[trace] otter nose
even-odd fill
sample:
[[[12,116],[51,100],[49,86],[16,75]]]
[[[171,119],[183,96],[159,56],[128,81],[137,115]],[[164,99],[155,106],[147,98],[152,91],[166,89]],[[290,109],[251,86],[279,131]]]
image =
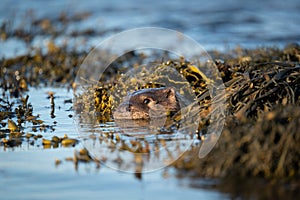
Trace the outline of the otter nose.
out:
[[[131,112],[132,104],[128,104],[128,106],[126,106],[126,110],[127,112]]]

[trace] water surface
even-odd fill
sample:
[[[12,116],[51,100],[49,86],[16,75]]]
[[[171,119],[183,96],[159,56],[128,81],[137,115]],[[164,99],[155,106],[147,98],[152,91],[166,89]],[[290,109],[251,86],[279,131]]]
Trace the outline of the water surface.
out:
[[[31,145],[24,139],[21,146],[7,149],[0,147],[0,190],[2,194],[7,194],[4,199],[68,199],[72,200],[77,199],[97,199],[101,198],[110,199],[164,199],[168,198],[173,199],[193,198],[216,199],[223,199],[228,196],[215,191],[190,187],[188,179],[176,179],[173,169],[162,169],[149,173],[144,173],[141,179],[136,178],[133,173],[127,173],[112,169],[101,164],[99,169],[94,163],[79,163],[77,170],[73,162],[65,161],[65,158],[73,156],[74,151],[84,147],[82,142],[74,147],[67,148],[63,147],[47,149],[44,149],[41,141],[39,138],[34,145]],[[45,123],[54,125],[52,129],[46,132],[35,132],[35,134],[41,133],[46,138],[51,139],[52,135],[62,136],[67,133],[69,137],[76,138],[80,138],[73,120],[69,115],[73,113],[70,109],[71,104],[64,103],[64,100],[70,99],[73,93],[65,88],[57,88],[45,87],[43,88],[31,88],[29,92],[29,102],[34,105],[34,114],[38,113]],[[50,114],[51,110],[47,92],[55,90],[55,118],[52,118]],[[24,129],[25,132],[32,132],[31,127],[29,126]],[[63,162],[59,165],[54,165],[57,158]],[[204,181],[203,186],[209,182]]]
[[[245,1],[234,0],[224,1],[219,0],[215,1],[158,1],[154,4],[151,0],[133,1],[119,1],[115,0],[105,1],[79,1],[75,0],[59,1],[40,1],[2,0],[0,7],[0,21],[14,21],[14,26],[21,26],[27,20],[28,10],[32,10],[35,17],[56,18],[62,11],[70,14],[80,12],[88,12],[92,15],[85,20],[71,23],[63,35],[54,39],[58,45],[68,40],[70,47],[79,50],[86,50],[96,45],[105,38],[113,34],[126,29],[148,26],[155,26],[169,28],[180,31],[193,38],[207,49],[223,50],[238,45],[249,48],[261,46],[282,46],[290,42],[299,42],[300,1],[289,0]],[[191,183],[185,179],[176,179],[173,169],[163,169],[143,175],[141,180],[135,178],[134,174],[120,172],[101,165],[100,169],[97,169],[94,163],[80,163],[77,170],[72,162],[63,161],[67,157],[73,156],[75,150],[83,147],[83,143],[67,148],[63,147],[44,149],[40,138],[32,145],[24,139],[22,145],[14,148],[0,148],[0,185],[1,199],[127,199],[225,199],[229,197],[217,191],[189,187]],[[79,138],[72,116],[71,104],[63,101],[73,98],[73,93],[65,88],[39,87],[41,88],[30,88],[29,95],[29,102],[33,104],[34,114],[40,114],[40,118],[52,127],[45,132],[36,131],[49,140],[54,134],[61,137],[65,134],[73,138]],[[31,46],[44,49],[51,38],[49,35],[36,35],[28,45],[18,38],[10,38],[4,41],[0,40],[0,57],[12,57],[28,53]],[[90,28],[100,30],[102,34],[87,36],[72,36],[73,32]],[[55,117],[51,116],[51,107],[46,92],[55,91]],[[34,132],[29,124],[23,131],[27,132]],[[55,159],[62,159],[62,164],[55,166]],[[204,180],[203,187],[210,182]]]
[[[271,46],[282,46],[288,43],[300,41],[300,36],[298,24],[300,20],[300,1],[290,0],[283,1],[279,0],[270,0],[262,1],[258,0],[248,1],[230,0],[225,2],[221,0],[214,1],[194,0],[186,2],[177,0],[172,2],[164,1],[153,2],[149,0],[135,1],[134,0],[124,1],[115,0],[107,1],[103,0],[99,1],[94,0],[86,1],[71,0],[59,1],[43,1],[33,0],[25,3],[20,0],[5,0],[1,2],[0,11],[0,21],[14,19],[19,25],[22,24],[28,10],[34,11],[33,17],[40,17],[55,18],[63,12],[69,13],[88,12],[92,15],[85,20],[72,23],[65,32],[65,35],[57,39],[58,44],[66,39],[70,40],[73,38],[73,42],[80,44],[78,48],[87,48],[93,46],[114,33],[124,30],[132,28],[153,26],[173,29],[184,33],[193,38],[207,49],[216,49],[220,50],[239,45],[244,47]],[[0,54],[12,55],[15,53],[24,53],[26,45],[19,41],[7,40],[4,44],[0,45]],[[89,28],[92,29],[101,30],[102,34],[86,37],[79,36],[75,39],[70,36],[72,32]],[[39,47],[44,46],[49,36],[43,36],[34,38],[32,45]]]

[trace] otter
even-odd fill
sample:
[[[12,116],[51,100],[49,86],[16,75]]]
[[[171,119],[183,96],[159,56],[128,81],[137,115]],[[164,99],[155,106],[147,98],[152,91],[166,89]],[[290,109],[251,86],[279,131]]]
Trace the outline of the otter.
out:
[[[170,116],[180,111],[180,105],[183,104],[180,96],[173,87],[164,87],[160,88],[154,88],[142,89],[131,93],[127,95],[113,113],[114,119],[145,119],[145,120],[153,118],[157,118],[161,117]]]

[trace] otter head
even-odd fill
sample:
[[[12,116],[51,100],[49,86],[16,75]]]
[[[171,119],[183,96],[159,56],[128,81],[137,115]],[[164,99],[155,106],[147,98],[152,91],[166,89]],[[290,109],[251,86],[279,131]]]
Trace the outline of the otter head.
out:
[[[149,119],[154,118],[165,117],[180,110],[180,106],[178,101],[176,95],[174,88],[170,87],[165,87],[163,88],[156,88],[142,89],[129,94],[123,100],[113,113],[113,117],[116,119]]]

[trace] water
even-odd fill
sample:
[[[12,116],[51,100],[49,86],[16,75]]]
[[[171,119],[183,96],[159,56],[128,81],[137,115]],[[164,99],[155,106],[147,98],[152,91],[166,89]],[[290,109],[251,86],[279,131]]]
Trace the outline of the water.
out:
[[[0,173],[0,190],[2,195],[1,199],[11,200],[20,199],[62,199],[66,200],[83,199],[139,199],[182,199],[186,198],[193,199],[224,199],[226,196],[213,191],[201,189],[193,189],[188,187],[183,181],[172,178],[162,178],[162,171],[154,173],[149,173],[144,175],[142,180],[138,180],[134,178],[133,174],[119,173],[108,168],[102,167],[99,171],[95,171],[94,167],[90,165],[80,165],[78,171],[72,170],[73,164],[67,163],[55,168],[53,161],[55,158],[65,156],[72,153],[73,149],[61,149],[59,150],[36,151],[32,152],[25,151],[21,152],[12,152],[1,154]]]
[[[31,123],[23,124],[24,128],[22,131],[25,133],[42,134],[45,139],[51,139],[54,135],[62,137],[66,134],[71,138],[77,138],[78,134],[72,118],[68,116],[73,114],[73,111],[71,110],[72,104],[68,103],[64,103],[65,100],[69,100],[73,98],[73,93],[64,88],[39,87],[37,88],[30,88],[29,92],[27,93],[29,96],[28,102],[33,105],[33,115],[39,115],[39,119],[43,120],[45,125],[50,125],[46,130],[39,130],[39,125],[32,125]],[[0,152],[9,151],[24,151],[38,149],[43,149],[42,143],[42,139],[38,139],[33,145],[29,145],[29,142],[23,141],[22,145],[20,146],[4,149],[6,148],[0,148]],[[55,109],[54,116],[51,116],[51,111],[50,100],[46,97],[48,97],[48,92],[55,92]]]
[[[151,0],[135,1],[118,1],[114,0],[106,1],[79,1],[75,0],[61,1],[40,1],[2,0],[0,7],[0,20],[15,19],[17,25],[21,24],[27,10],[33,10],[36,16],[53,18],[62,12],[73,13],[87,11],[93,14],[86,20],[72,23],[67,29],[66,34],[56,39],[58,43],[66,39],[79,44],[84,41],[84,46],[76,47],[86,49],[97,44],[105,38],[119,31],[137,27],[154,26],[169,28],[180,31],[192,37],[207,49],[214,49],[221,50],[238,45],[251,48],[261,46],[283,46],[287,43],[300,41],[299,27],[300,15],[300,1],[289,0],[285,1],[276,0],[262,1],[258,0],[250,1],[231,0],[227,1],[158,1],[154,4]],[[0,149],[0,185],[1,199],[97,199],[101,198],[112,199],[224,199],[229,197],[214,190],[195,189],[189,186],[189,182],[185,179],[176,179],[173,172],[169,169],[170,177],[164,178],[164,169],[142,175],[142,180],[135,179],[133,174],[118,172],[102,165],[99,171],[93,164],[80,164],[78,170],[74,169],[74,163],[64,161],[65,157],[73,156],[74,150],[82,147],[81,143],[74,148],[43,149],[40,139],[32,146],[25,143],[20,147],[16,147],[12,149]],[[71,137],[79,137],[72,119],[68,115],[73,114],[70,110],[71,104],[65,104],[64,100],[72,98],[74,94],[64,88],[31,88],[29,92],[30,101],[34,106],[34,114],[39,113],[45,122],[52,125],[54,129],[42,134],[49,139],[54,135],[62,136],[67,133]],[[0,41],[0,57],[11,57],[28,52],[29,48],[24,42],[16,38],[12,38],[5,41]],[[103,30],[103,34],[89,37],[71,37],[70,34],[75,30],[82,30],[89,28]],[[51,118],[50,114],[51,110],[49,100],[45,94],[49,91],[55,91],[56,100],[55,118]],[[50,36],[37,35],[29,45],[44,48]],[[56,167],[54,163],[55,159],[60,159],[64,162]],[[27,126],[26,130],[31,131],[32,127]]]
[[[72,31],[90,28],[103,30],[104,34],[86,38],[78,37],[73,41],[85,41],[85,48],[96,45],[105,38],[116,32],[132,28],[151,26],[156,26],[174,29],[182,32],[193,38],[207,49],[214,49],[221,50],[238,45],[245,47],[270,46],[276,45],[281,46],[291,42],[300,42],[300,36],[298,24],[300,20],[300,1],[290,0],[283,1],[279,0],[272,0],[262,1],[258,0],[248,1],[230,0],[225,2],[221,0],[213,1],[191,1],[185,2],[177,0],[172,2],[160,1],[154,3],[149,0],[136,1],[130,0],[125,2],[116,0],[104,1],[98,1],[94,0],[88,1],[69,0],[65,1],[42,1],[34,0],[25,3],[20,0],[2,0],[0,8],[0,20],[5,20],[15,18],[21,23],[28,10],[33,10],[36,17],[48,17],[52,18],[56,17],[63,11],[70,13],[82,12],[86,11],[92,14],[88,19],[71,25],[66,31],[65,38],[71,39],[69,35]],[[16,53],[23,53],[26,46],[19,41],[12,41],[8,40],[5,44],[0,44],[0,55],[12,55]],[[37,37],[32,43],[37,47],[45,46],[45,41],[48,37]]]
[[[83,143],[78,144],[77,147],[44,149],[40,140],[37,140],[35,145],[31,146],[25,141],[18,147],[6,149],[0,148],[0,193],[7,194],[4,199],[73,199],[99,199],[99,197],[107,199],[167,199],[165,198],[178,199],[187,198],[223,199],[228,197],[213,190],[197,189],[190,187],[187,179],[176,179],[171,169],[167,170],[163,169],[148,173],[144,173],[141,180],[135,178],[133,173],[126,173],[118,171],[102,165],[97,169],[94,163],[80,163],[77,170],[73,163],[65,161],[65,158],[73,156],[74,150],[84,147]],[[70,110],[70,105],[63,102],[71,98],[73,93],[64,88],[57,88],[45,87],[43,88],[31,88],[29,92],[29,102],[34,105],[34,114],[40,114],[40,118],[44,120],[46,124],[53,125],[54,130],[43,133],[44,137],[50,139],[53,135],[62,136],[67,133],[69,137],[75,138],[79,138],[73,119],[67,116],[74,114]],[[52,118],[50,114],[51,110],[47,92],[55,90],[55,118]],[[61,160],[62,164],[55,166],[55,159]],[[29,126],[24,129],[24,132],[32,132]],[[163,175],[167,173],[169,176]]]

